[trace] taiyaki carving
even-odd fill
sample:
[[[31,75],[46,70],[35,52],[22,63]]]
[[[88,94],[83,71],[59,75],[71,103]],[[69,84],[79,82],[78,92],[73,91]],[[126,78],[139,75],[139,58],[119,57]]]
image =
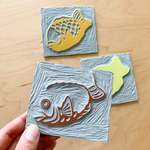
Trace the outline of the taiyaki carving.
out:
[[[61,82],[57,83],[57,82],[52,84],[47,87],[47,92],[48,94],[51,90],[52,95],[48,98],[45,98],[40,101],[40,106],[44,113],[40,116],[35,117],[36,121],[49,126],[61,126],[76,122],[76,121],[80,119],[88,113],[89,113],[92,107],[92,102],[95,100],[102,100],[104,99],[106,95],[103,90],[96,85],[89,87],[88,88],[82,85],[77,83],[65,82]]]
[[[79,43],[83,37],[84,37],[87,30],[92,24],[91,20],[90,20],[86,18],[81,14],[80,10],[76,9],[73,13],[72,16],[64,16],[54,19],[50,25],[48,27],[46,34],[46,41],[47,47],[53,50],[54,51],[59,52],[68,50],[72,47]],[[53,30],[59,34],[58,39],[57,37],[56,41],[52,40],[49,41],[49,34],[51,34],[50,30]]]
[[[99,65],[94,68],[96,70],[108,71],[113,73],[113,82],[112,93],[113,95],[117,93],[121,88],[123,86],[124,82],[123,78],[129,73],[130,69],[128,66],[123,64],[118,56],[114,56],[111,60],[112,61],[108,64]]]

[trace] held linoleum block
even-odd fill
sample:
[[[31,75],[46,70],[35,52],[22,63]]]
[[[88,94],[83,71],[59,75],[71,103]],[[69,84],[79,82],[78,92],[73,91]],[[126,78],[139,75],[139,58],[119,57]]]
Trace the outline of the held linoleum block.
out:
[[[96,27],[95,14],[94,8],[90,7],[61,7],[57,8],[43,8],[41,9],[42,21],[42,25],[41,23],[42,29],[42,36],[43,42],[44,56],[59,56],[70,55],[81,54],[96,53],[97,51]]]
[[[42,134],[50,135],[72,137],[80,138],[89,140],[100,141],[107,141],[108,139],[109,118],[109,114],[111,106],[111,97],[112,74],[108,72],[100,71],[83,71],[78,68],[74,68],[58,64],[48,63],[41,63],[43,62],[37,64],[36,72],[35,74],[29,106],[27,118],[27,125],[34,123],[38,125]]]
[[[121,54],[116,54],[104,56],[101,56],[96,58],[92,58],[82,59],[81,62],[81,68],[85,70],[95,70],[100,71],[98,70],[109,72],[111,72],[113,76],[112,93],[112,104],[117,104],[129,102],[133,101],[137,101],[138,97],[137,95],[137,91],[133,71],[132,63],[130,57],[128,53],[123,53]]]

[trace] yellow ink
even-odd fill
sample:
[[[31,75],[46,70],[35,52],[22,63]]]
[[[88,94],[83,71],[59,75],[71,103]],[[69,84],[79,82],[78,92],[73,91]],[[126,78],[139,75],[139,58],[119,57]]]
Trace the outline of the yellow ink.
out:
[[[113,82],[112,93],[113,95],[120,90],[124,83],[123,78],[124,76],[128,74],[130,69],[129,68],[129,67],[123,64],[122,63],[120,59],[118,58],[120,57],[114,56],[112,59],[110,64],[99,65],[94,68],[95,70],[99,70],[112,72],[113,76]]]
[[[92,24],[91,20],[84,18],[80,11],[77,8],[70,17],[68,16],[63,16],[59,18],[54,19],[54,20],[49,26],[47,30],[46,37],[46,41],[47,47],[53,50],[58,52],[65,51],[69,49],[75,45],[79,43],[84,36],[86,31]],[[54,41],[53,40],[49,41],[48,42],[48,38],[49,30],[52,29],[56,31],[56,32],[60,34],[60,38],[58,40]]]

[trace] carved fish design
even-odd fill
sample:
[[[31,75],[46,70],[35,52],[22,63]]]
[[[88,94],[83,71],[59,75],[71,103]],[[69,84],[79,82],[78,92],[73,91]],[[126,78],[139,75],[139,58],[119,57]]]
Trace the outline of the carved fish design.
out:
[[[112,91],[112,95],[115,95],[120,90],[124,83],[124,79],[123,78],[129,73],[130,69],[127,65],[123,64],[118,56],[114,56],[113,58],[112,56],[111,62],[108,64],[104,64],[96,66],[94,69],[98,71],[99,70],[112,72],[113,74],[113,82]]]
[[[65,51],[69,49],[75,45],[79,43],[84,36],[86,32],[86,31],[92,24],[91,20],[90,20],[86,18],[81,14],[80,10],[77,9],[73,12],[72,16],[64,16],[54,19],[50,25],[49,26],[46,33],[46,41],[47,47],[53,50],[58,52]],[[50,30],[51,29],[58,33],[59,35],[59,36],[56,41],[52,40],[49,41],[48,38]]]
[[[37,122],[38,122],[51,126],[61,126],[69,124],[75,122],[80,119],[88,113],[90,112],[92,105],[93,100],[103,100],[105,97],[106,96],[103,90],[96,85],[94,85],[88,88],[80,84],[76,83],[66,82],[68,83],[63,82],[59,83],[54,83],[47,87],[47,90],[58,94],[55,95],[55,101],[52,100],[48,98],[42,99],[40,103],[41,106],[40,106],[43,111],[44,109],[42,116],[39,116],[35,118]],[[63,95],[62,95],[58,98],[64,98],[62,102],[60,103],[61,102],[57,99],[56,101],[57,96],[63,89]],[[68,90],[72,90],[71,92]]]

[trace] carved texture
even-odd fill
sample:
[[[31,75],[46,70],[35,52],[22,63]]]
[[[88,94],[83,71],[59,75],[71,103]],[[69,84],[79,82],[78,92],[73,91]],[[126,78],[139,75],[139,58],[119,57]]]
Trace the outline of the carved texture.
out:
[[[103,141],[107,141],[108,137],[109,117],[109,113],[111,105],[111,84],[112,78],[111,73],[99,72],[95,72],[95,80],[93,80],[93,74],[88,71],[82,71],[81,69],[69,67],[62,65],[47,63],[38,63],[33,83],[33,86],[29,106],[27,124],[34,123],[38,123],[41,133],[51,135],[65,136],[72,137],[76,137],[85,139],[98,141],[99,140]],[[89,102],[89,93],[85,90],[78,90],[78,87],[72,86],[72,90],[67,91],[67,88],[61,92],[55,88],[55,92],[51,91],[51,95],[47,90],[50,88],[49,86],[57,82],[60,83],[62,82],[69,83],[75,83],[80,84],[91,90],[91,88],[96,81],[98,87],[100,87],[105,91],[106,95],[105,99],[103,101],[99,100],[93,100],[92,106],[88,106],[90,111],[89,113],[85,112],[86,115],[82,118],[75,122],[64,126],[51,126],[45,125],[38,122],[34,119],[44,113],[49,113],[47,114],[52,115],[52,111],[48,109],[41,109],[41,100],[46,99],[54,100],[54,106],[61,107],[64,100],[66,96],[66,93],[70,92],[68,97],[72,100],[78,98],[78,100],[71,101],[71,105],[74,107],[74,111],[80,113]],[[64,110],[67,106],[63,104]],[[98,93],[98,94],[99,97],[102,94]],[[65,115],[70,116],[70,113]],[[76,113],[72,115],[77,115]]]

